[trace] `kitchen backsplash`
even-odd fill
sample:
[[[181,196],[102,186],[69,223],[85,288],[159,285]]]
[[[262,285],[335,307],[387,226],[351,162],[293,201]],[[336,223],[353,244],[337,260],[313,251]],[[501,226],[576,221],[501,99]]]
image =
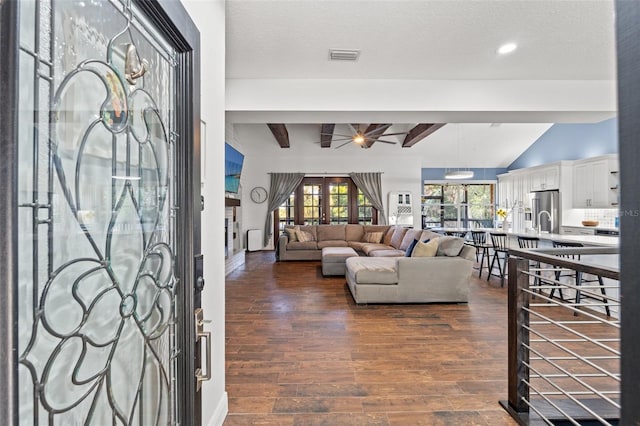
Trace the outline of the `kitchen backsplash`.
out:
[[[611,228],[615,228],[615,219],[618,215],[618,209],[582,209],[583,213],[583,220],[595,220],[599,222],[598,227]]]

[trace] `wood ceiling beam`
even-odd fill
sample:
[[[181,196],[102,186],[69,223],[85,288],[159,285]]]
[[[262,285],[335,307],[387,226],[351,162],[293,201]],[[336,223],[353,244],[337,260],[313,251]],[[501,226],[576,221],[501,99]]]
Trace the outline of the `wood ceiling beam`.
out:
[[[331,146],[335,124],[322,124],[321,127],[321,148],[330,148]]]
[[[407,148],[411,147],[433,133],[445,125],[447,123],[421,123],[412,128],[406,136],[402,144],[402,148]]]
[[[267,125],[271,131],[281,148],[290,148],[289,136],[285,124],[279,124],[267,123]]]
[[[367,128],[364,133],[366,137],[366,145],[369,149],[373,144],[388,128],[392,126],[392,124],[370,124]]]

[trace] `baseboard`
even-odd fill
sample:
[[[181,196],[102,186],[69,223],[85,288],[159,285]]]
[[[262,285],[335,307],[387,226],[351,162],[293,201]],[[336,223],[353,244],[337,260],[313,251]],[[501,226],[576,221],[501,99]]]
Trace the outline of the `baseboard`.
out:
[[[228,397],[227,392],[224,392],[221,397],[216,406],[216,408],[212,416],[206,424],[209,426],[222,426],[226,417],[228,413]]]

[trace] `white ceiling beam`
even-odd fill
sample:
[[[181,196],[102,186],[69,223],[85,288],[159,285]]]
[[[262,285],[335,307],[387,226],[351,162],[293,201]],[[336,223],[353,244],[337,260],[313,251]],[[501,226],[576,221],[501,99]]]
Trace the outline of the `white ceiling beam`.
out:
[[[333,122],[337,123],[372,122],[400,122],[404,123],[429,122],[451,123],[456,122],[596,122],[616,115],[616,83],[608,80],[525,80],[440,80],[436,81],[414,80],[271,79],[228,79],[226,83],[227,122],[248,123],[281,122],[294,123]]]

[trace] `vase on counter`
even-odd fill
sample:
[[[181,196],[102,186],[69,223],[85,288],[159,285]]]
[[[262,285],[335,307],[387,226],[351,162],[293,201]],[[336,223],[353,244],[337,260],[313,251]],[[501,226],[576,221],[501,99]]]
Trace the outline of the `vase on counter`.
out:
[[[508,222],[505,218],[502,222],[502,228],[503,232],[507,232],[508,230]]]

